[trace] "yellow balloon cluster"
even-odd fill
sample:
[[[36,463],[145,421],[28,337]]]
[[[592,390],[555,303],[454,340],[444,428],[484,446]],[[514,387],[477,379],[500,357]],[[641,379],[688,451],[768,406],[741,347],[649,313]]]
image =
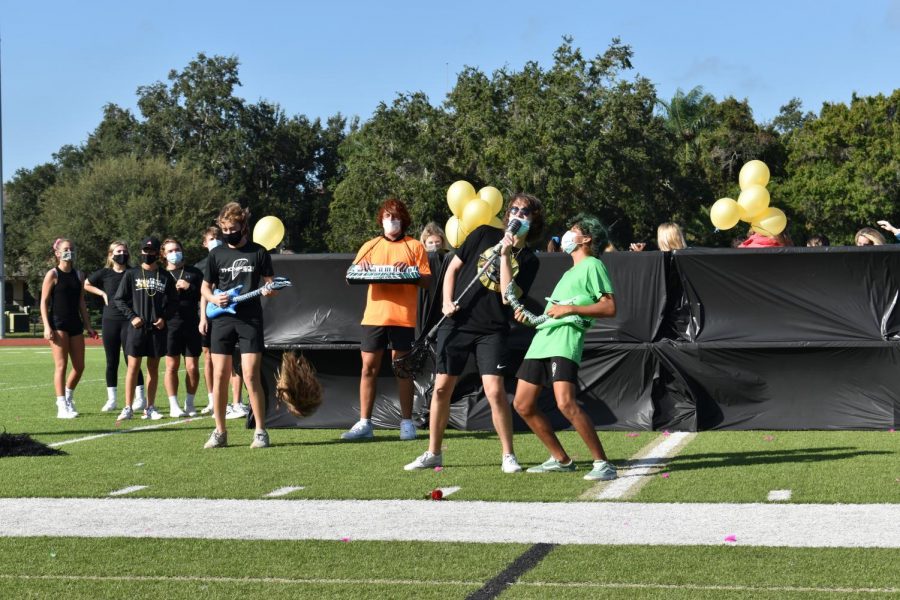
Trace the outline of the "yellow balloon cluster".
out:
[[[759,160],[753,160],[746,163],[742,168],[739,175],[740,194],[737,201],[730,198],[723,198],[716,201],[710,209],[710,218],[714,226],[721,231],[732,228],[740,221],[749,222],[754,230],[769,237],[773,237],[781,233],[786,226],[786,216],[780,209],[769,206],[771,196],[766,188],[770,178],[770,173],[766,164]]]
[[[253,241],[263,246],[267,250],[271,250],[280,244],[284,237],[285,232],[285,228],[282,221],[278,218],[274,216],[267,216],[260,219],[256,224],[253,231]]]
[[[497,188],[490,186],[484,187],[477,192],[470,183],[461,180],[452,184],[447,191],[447,203],[453,215],[446,223],[445,232],[449,244],[454,247],[459,247],[470,232],[482,225],[490,225],[502,229],[503,225],[497,214],[501,210],[503,203],[503,196]]]

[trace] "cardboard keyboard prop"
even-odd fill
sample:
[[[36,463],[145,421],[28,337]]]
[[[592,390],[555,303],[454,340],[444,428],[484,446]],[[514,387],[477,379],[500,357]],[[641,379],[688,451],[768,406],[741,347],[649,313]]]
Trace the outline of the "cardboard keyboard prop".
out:
[[[239,294],[244,285],[240,285],[226,291],[221,291],[216,288],[213,292],[214,296],[225,292],[229,297],[229,303],[225,308],[211,303],[207,303],[206,308],[206,317],[212,319],[224,314],[236,314],[235,306],[241,302],[251,299],[261,294],[265,289],[274,290],[278,290],[292,286],[291,280],[283,277],[275,277],[272,282],[266,284],[260,288],[244,294]]]
[[[365,285],[373,283],[388,284],[392,283],[397,284],[415,284],[419,282],[421,278],[418,267],[410,266],[403,270],[398,269],[391,265],[370,265],[368,269],[364,269],[358,265],[352,265],[347,269],[346,279],[347,283],[353,285]]]

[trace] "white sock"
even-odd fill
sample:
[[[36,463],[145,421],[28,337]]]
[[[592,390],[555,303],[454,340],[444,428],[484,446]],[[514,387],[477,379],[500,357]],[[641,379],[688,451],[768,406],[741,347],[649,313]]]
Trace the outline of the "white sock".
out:
[[[212,392],[208,393],[208,400],[209,404],[213,404],[214,402],[214,396]]]
[[[117,387],[107,387],[108,399],[109,401],[116,402],[117,400]]]
[[[170,408],[176,408],[178,407],[177,396],[173,395],[169,396],[168,395],[169,404]]]
[[[136,395],[136,399],[141,400],[142,400],[146,399],[144,386],[142,385],[138,385],[135,389]]]
[[[56,399],[57,404],[60,404],[65,403],[66,397],[64,396],[57,396]]]
[[[73,398],[73,394],[74,390],[67,387],[65,389],[65,398],[70,400]]]
[[[371,423],[371,419],[369,418],[361,418],[359,422],[365,425],[370,425]]]

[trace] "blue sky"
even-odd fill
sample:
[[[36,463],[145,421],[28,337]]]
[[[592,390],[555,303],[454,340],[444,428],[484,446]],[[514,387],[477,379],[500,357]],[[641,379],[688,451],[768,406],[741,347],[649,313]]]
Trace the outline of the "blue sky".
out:
[[[488,73],[503,66],[517,69],[530,59],[549,66],[553,52],[567,33],[588,57],[602,52],[616,35],[635,50],[634,71],[654,81],[662,98],[700,84],[719,99],[729,95],[748,100],[758,121],[770,120],[791,97],[800,97],[806,109],[818,112],[823,102],[848,102],[853,92],[863,95],[893,92],[900,72],[900,0],[792,2],[787,1],[721,2],[534,1],[377,2],[197,1],[169,2],[0,0],[0,34],[2,57],[3,177],[7,181],[16,170],[47,162],[62,144],[80,144],[100,121],[103,105],[110,102],[134,109],[136,87],[165,79],[170,69],[181,69],[199,52],[239,56],[243,86],[237,94],[252,102],[263,98],[281,104],[288,113],[324,118],[337,112],[367,118],[379,101],[389,101],[399,92],[423,90],[438,105],[463,66],[475,66]]]

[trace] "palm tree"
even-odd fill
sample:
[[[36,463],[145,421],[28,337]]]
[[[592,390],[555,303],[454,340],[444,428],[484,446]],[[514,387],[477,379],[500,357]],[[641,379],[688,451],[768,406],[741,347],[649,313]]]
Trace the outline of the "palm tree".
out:
[[[669,103],[662,100],[657,101],[662,108],[666,127],[683,147],[684,154],[683,158],[686,163],[692,162],[696,158],[697,140],[700,133],[710,125],[710,109],[715,103],[715,99],[711,94],[706,94],[701,86],[696,86],[687,93],[679,88]]]

